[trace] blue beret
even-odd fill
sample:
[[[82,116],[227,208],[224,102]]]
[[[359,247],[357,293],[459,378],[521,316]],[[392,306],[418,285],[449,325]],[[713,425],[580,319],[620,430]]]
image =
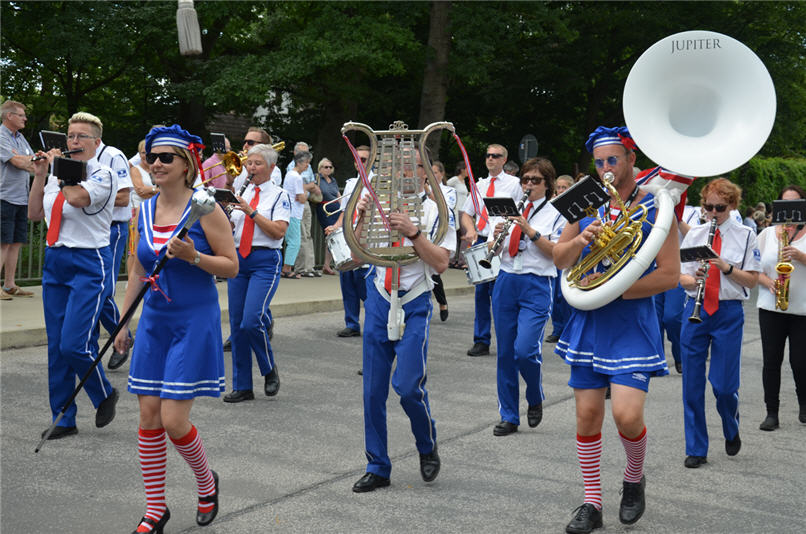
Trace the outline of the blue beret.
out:
[[[635,149],[636,145],[631,136],[627,127],[619,127],[609,128],[602,126],[598,126],[595,131],[591,133],[585,144],[586,148],[591,154],[596,147],[614,144],[622,145],[629,149]]]
[[[173,146],[186,149],[190,148],[191,144],[202,144],[202,138],[191,134],[175,123],[170,127],[156,127],[151,129],[146,136],[145,141],[146,154],[150,152],[152,147],[157,146]]]

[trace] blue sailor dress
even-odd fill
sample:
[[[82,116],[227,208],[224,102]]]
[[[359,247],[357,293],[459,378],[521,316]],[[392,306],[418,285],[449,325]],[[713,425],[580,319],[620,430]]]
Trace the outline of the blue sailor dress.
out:
[[[585,311],[571,307],[571,316],[554,351],[570,365],[592,367],[594,371],[602,374],[613,375],[641,372],[653,376],[662,376],[668,374],[660,328],[652,297],[625,300],[621,296],[608,304],[595,310]],[[647,194],[640,202],[648,208],[647,221],[642,226],[643,240],[641,246],[645,243],[656,217],[653,194]],[[587,216],[579,222],[581,232],[596,219]],[[656,266],[654,260],[642,277],[654,270]],[[583,257],[590,252],[590,243],[582,252]],[[595,270],[601,271],[606,268],[600,263]],[[600,208],[600,216],[605,208]]]
[[[156,281],[159,290],[152,288],[145,295],[142,313],[137,328],[128,382],[128,391],[135,394],[156,396],[173,399],[187,399],[203,396],[218,397],[225,389],[225,374],[219,301],[214,276],[179,258],[172,258],[167,260]],[[155,247],[153,224],[157,195],[143,202],[138,220],[139,240],[137,251],[138,259],[149,276],[166,251],[168,246]],[[212,254],[212,249],[206,239],[200,221],[195,221],[188,233],[198,251],[203,254]],[[190,201],[174,231],[173,235],[178,234],[190,214]]]

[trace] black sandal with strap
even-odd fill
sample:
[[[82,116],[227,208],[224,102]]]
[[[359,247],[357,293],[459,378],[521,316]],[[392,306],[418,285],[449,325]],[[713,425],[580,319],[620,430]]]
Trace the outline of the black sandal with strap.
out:
[[[155,521],[151,518],[144,516],[138,523],[138,529],[140,524],[144,522],[151,525],[152,529],[146,532],[145,534],[163,534],[163,530],[165,525],[170,518],[170,511],[166,508],[165,512],[159,521]],[[138,532],[137,528],[131,534],[142,534],[144,533]]]

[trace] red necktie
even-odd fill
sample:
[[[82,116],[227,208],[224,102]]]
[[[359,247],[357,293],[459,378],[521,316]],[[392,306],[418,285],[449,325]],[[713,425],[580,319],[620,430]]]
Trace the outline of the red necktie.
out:
[[[486,227],[487,223],[488,215],[487,211],[486,206],[482,210],[482,215],[478,224],[478,230],[481,231]],[[492,177],[489,185],[486,192],[486,197],[495,197],[495,183],[496,177]]]
[[[709,315],[713,315],[717,311],[719,306],[720,270],[715,263],[711,263],[708,271],[708,275],[705,286],[705,294],[703,308]],[[714,251],[718,256],[721,251],[721,234],[717,228],[712,245]]]
[[[509,255],[513,258],[518,254],[519,248],[519,243],[521,238],[522,232],[521,228],[516,223],[510,237],[509,248]],[[527,206],[523,214],[524,218],[528,221],[528,216],[530,212],[532,207],[531,201]]]
[[[392,279],[393,277],[392,268],[387,266],[385,275],[384,286],[387,292],[391,294]],[[402,237],[401,240],[392,244],[393,247],[398,247],[402,245]],[[398,267],[398,277],[401,270]]]
[[[245,216],[241,239],[239,247],[239,250],[241,257],[246,258],[251,252],[254,230],[255,224],[254,219],[248,216]],[[259,201],[259,197],[260,189],[258,185],[254,189],[255,192],[253,198],[250,202],[249,206],[254,210],[256,209]]]
[[[57,242],[59,235],[62,216],[63,207],[65,200],[64,194],[60,191],[57,196],[52,209],[50,222],[46,236],[48,246],[52,246]]]

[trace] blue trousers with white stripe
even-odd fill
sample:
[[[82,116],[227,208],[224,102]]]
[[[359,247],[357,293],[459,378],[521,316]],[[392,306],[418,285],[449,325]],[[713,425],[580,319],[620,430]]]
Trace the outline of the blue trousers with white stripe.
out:
[[[680,349],[680,335],[682,326],[685,300],[686,294],[682,287],[678,284],[678,286],[667,291],[653,296],[660,326],[663,333],[664,328],[671,345],[673,357],[675,362],[681,362]]]
[[[339,272],[339,279],[343,300],[345,324],[346,327],[356,331],[361,331],[360,320],[360,309],[362,301],[366,301],[367,295],[367,275],[370,268],[363,267],[351,271]]]
[[[77,381],[87,373],[98,354],[98,323],[104,299],[109,291],[105,268],[110,262],[108,247],[100,249],[82,249],[62,247],[47,247],[42,282],[42,293],[48,343],[48,378],[50,405],[54,421],[74,390]],[[97,365],[83,387],[95,408],[111,394],[113,388],[105,376],[102,365]],[[69,406],[59,426],[71,427],[76,425],[76,406],[74,402]]]
[[[378,292],[374,285],[368,286],[363,337],[363,390],[365,445],[368,462],[367,471],[389,479],[391,471],[391,462],[388,455],[386,409],[390,380],[395,391],[400,397],[400,404],[409,418],[417,449],[422,454],[430,453],[436,444],[436,427],[432,417],[426,388],[427,374],[427,351],[429,335],[429,325],[432,312],[431,292],[427,291],[406,304],[403,308],[405,315],[405,329],[402,338],[397,341],[389,341],[387,334],[387,321],[390,305]],[[396,356],[397,363],[393,376],[390,371]]]
[[[475,285],[474,300],[475,307],[474,330],[474,343],[482,343],[489,346],[491,341],[491,329],[492,325],[491,302],[495,284],[495,280]],[[487,237],[480,237],[473,245],[486,242]]]
[[[684,321],[681,332],[681,346],[686,456],[707,456],[708,440],[705,411],[706,360],[710,346],[710,365],[707,377],[712,386],[718,412],[722,420],[723,435],[726,440],[735,438],[739,430],[738,393],[740,382],[741,349],[744,317],[741,301],[735,300],[720,301],[718,310],[711,317],[703,309],[701,314],[702,322],[698,324]],[[684,316],[689,317],[693,311],[694,299],[689,298],[686,303]]]
[[[238,252],[239,272],[235,278],[228,280],[228,295],[233,367],[233,390],[251,390],[253,386],[252,371],[252,353],[254,352],[261,374],[265,377],[275,366],[274,358],[268,334],[272,321],[269,306],[279,284],[282,260],[281,250],[275,249],[259,249],[252,251],[245,259]]]
[[[110,243],[109,247],[110,251],[109,257],[111,262],[105,266],[107,277],[107,285],[110,289],[110,292],[104,301],[100,318],[100,323],[109,334],[113,332],[120,320],[120,313],[114,299],[117,279],[120,269],[122,259],[128,243],[128,221],[121,222],[112,222],[110,230]]]
[[[564,328],[570,317],[570,306],[565,299],[562,293],[560,279],[563,273],[559,272],[557,276],[553,278],[554,282],[554,296],[551,314],[552,325],[553,327],[552,336],[561,337]]]
[[[497,278],[492,299],[492,305],[495,322],[497,349],[497,381],[499,412],[502,420],[519,425],[519,374],[523,377],[526,387],[526,399],[529,406],[541,404],[545,397],[542,388],[541,368],[542,364],[542,342],[545,326],[551,312],[553,298],[554,278],[527,274],[515,274],[501,271]]]

